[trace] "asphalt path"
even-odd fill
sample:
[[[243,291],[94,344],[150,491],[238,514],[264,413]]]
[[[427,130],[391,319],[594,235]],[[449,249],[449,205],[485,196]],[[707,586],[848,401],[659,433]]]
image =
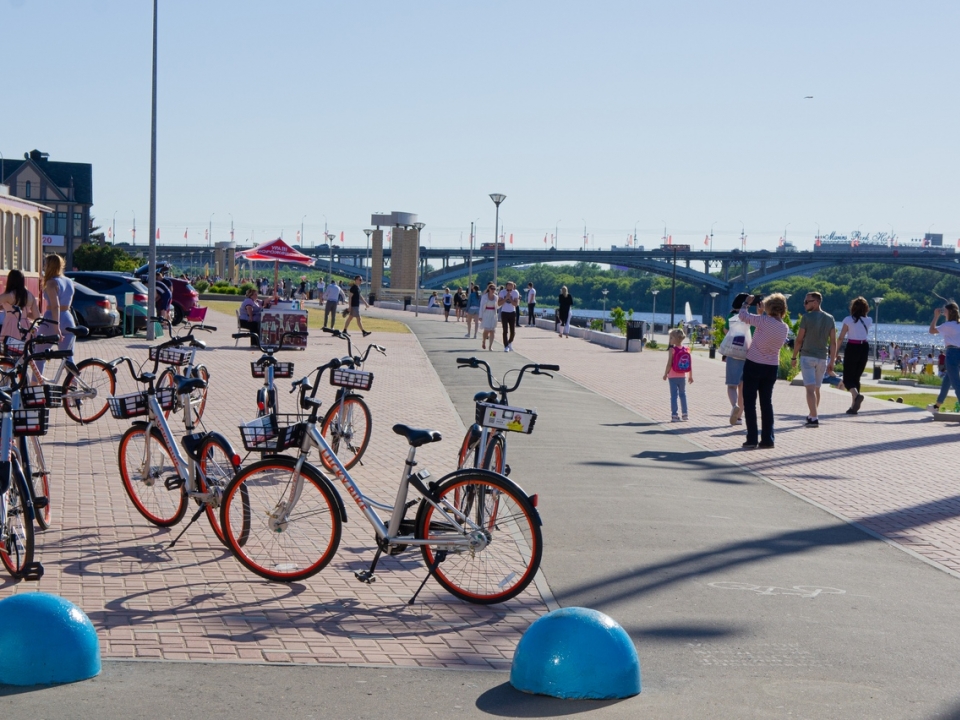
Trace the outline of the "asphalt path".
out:
[[[705,451],[670,430],[560,377],[525,377],[513,403],[539,410],[533,435],[509,435],[510,475],[529,493],[537,493],[544,526],[543,577],[557,604],[597,608],[619,621],[635,641],[642,665],[643,693],[622,702],[577,702],[530,696],[512,690],[505,673],[337,667],[106,661],[102,676],[84,683],[39,689],[0,688],[6,714],[12,717],[185,718],[219,715],[233,718],[294,717],[337,718],[558,717],[581,714],[602,718],[960,718],[958,580],[842,522],[826,512]],[[478,342],[462,338],[463,325],[405,314],[466,425],[473,421],[473,394],[486,386],[480,371],[456,368],[455,357],[475,355],[489,361],[498,375],[525,362],[520,353],[480,352]],[[456,454],[460,438],[444,434],[451,453]],[[521,331],[516,346],[539,341]]]

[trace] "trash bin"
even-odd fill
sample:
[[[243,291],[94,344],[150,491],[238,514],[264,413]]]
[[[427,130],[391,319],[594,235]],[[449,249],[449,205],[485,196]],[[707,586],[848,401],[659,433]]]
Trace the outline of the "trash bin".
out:
[[[873,369],[873,380],[881,380],[881,375],[882,367],[876,364]]]
[[[643,342],[642,344],[644,321],[639,321],[627,320],[625,350],[629,352],[630,342],[632,340],[641,341],[641,350],[642,352]]]
[[[413,303],[412,302],[413,300],[412,296],[404,296],[404,310],[407,310],[408,306]]]
[[[376,293],[372,292],[370,292],[368,298],[368,302],[370,305],[374,305],[376,301]]]
[[[709,349],[709,358],[711,359],[715,359],[716,355],[716,346],[712,344],[711,345]]]

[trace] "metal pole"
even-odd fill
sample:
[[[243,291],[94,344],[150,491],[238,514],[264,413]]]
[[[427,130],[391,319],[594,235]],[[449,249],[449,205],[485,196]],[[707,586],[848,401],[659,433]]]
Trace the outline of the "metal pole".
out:
[[[417,231],[417,263],[418,261],[417,275],[415,281],[415,317],[419,317],[419,294],[421,282],[420,279],[420,240],[422,228],[425,227],[425,223],[419,222],[414,224],[414,227]]]
[[[468,269],[468,285],[472,286],[472,265],[473,255],[474,233],[474,223],[472,220],[471,226],[469,246]]]
[[[366,270],[365,274],[367,279],[368,285],[372,282],[372,277],[370,265],[370,237],[373,231],[372,229],[365,229],[364,232],[366,236]],[[369,291],[373,291],[373,286],[369,287]]]
[[[149,257],[148,294],[148,317],[155,313],[156,301],[156,162],[157,96],[157,38],[158,0],[153,1],[153,40],[152,63],[152,103],[151,126],[151,158],[150,181]],[[152,342],[156,337],[154,323],[148,321],[146,329],[147,340]]]
[[[653,296],[653,306],[652,315],[651,332],[651,336],[655,341],[655,325],[656,321],[655,317],[656,305],[656,300],[659,290],[655,291],[651,291]]]
[[[672,275],[671,298],[671,315],[670,328],[674,328],[675,317],[676,295],[676,274],[677,250],[674,245],[673,254],[673,270]]]
[[[499,220],[499,203],[496,203],[495,224],[494,264],[493,282],[495,287],[498,287],[497,280],[498,282],[498,260],[499,238],[498,234]]]
[[[210,215],[208,226],[208,247],[213,247],[212,228],[212,218],[215,214],[215,212]]]

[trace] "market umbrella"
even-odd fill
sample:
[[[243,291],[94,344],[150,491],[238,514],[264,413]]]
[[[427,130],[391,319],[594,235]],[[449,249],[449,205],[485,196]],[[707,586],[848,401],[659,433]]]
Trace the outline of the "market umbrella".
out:
[[[278,284],[279,262],[289,262],[312,266],[315,259],[296,250],[287,244],[282,239],[278,238],[271,241],[266,242],[250,250],[241,251],[238,255],[248,260],[257,261],[275,261],[274,297],[277,297],[276,289]]]

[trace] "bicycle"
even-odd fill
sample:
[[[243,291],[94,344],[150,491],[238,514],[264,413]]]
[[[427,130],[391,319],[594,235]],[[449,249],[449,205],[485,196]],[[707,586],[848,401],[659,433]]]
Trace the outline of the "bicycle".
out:
[[[229,548],[246,568],[269,581],[290,582],[311,577],[329,564],[338,549],[347,512],[339,492],[319,468],[308,461],[310,450],[317,447],[375,532],[376,552],[369,570],[354,572],[359,581],[372,584],[381,554],[397,555],[410,547],[419,547],[429,572],[407,604],[412,604],[432,575],[444,589],[463,600],[480,604],[503,602],[520,594],[535,577],[542,555],[541,520],[533,500],[510,479],[483,469],[460,469],[432,483],[428,470],[414,471],[417,448],[441,440],[440,432],[397,424],[392,430],[407,440],[409,448],[394,505],[383,504],[366,496],[317,428],[320,401],[315,398],[323,372],[341,367],[339,358],[317,368],[313,384],[308,376],[293,383],[307,420],[288,427],[277,427],[271,415],[240,426],[244,444],[249,451],[298,449],[297,457],[273,454],[238,471],[224,493],[220,522]],[[411,486],[421,495],[420,500],[406,500]],[[390,513],[386,523],[377,512],[377,508]],[[415,505],[418,509],[414,518],[405,517]]]
[[[46,434],[49,421],[49,409],[45,407],[23,408],[24,393],[29,376],[27,369],[29,362],[67,357],[71,351],[50,350],[32,353],[34,343],[56,342],[56,336],[41,336],[26,342],[24,351],[25,363],[20,369],[0,369],[2,376],[11,380],[11,384],[0,391],[0,561],[13,578],[25,580],[39,580],[44,573],[42,564],[34,560],[35,550],[34,522],[36,518],[33,485],[28,481],[21,462],[21,454],[14,440]]]
[[[482,366],[486,369],[488,384],[491,390],[477,393],[473,398],[476,406],[475,421],[466,431],[458,457],[458,468],[463,468],[468,464],[471,451],[473,455],[473,465],[509,476],[511,467],[506,463],[507,447],[505,431],[532,433],[537,416],[537,411],[510,406],[508,395],[518,389],[525,371],[530,370],[531,374],[552,376],[550,372],[559,372],[559,365],[527,364],[518,370],[507,371],[502,381],[495,383],[489,364],[473,356],[472,358],[456,358],[458,369],[466,367],[475,368]],[[511,388],[506,385],[506,376],[511,372],[520,372]]]
[[[206,344],[194,337],[194,331],[199,330],[214,332],[218,328],[201,323],[196,324],[183,321],[179,327],[178,334],[174,336],[173,327],[170,321],[160,317],[148,318],[148,322],[156,322],[167,327],[171,337],[166,341],[150,348],[148,355],[149,360],[154,362],[155,373],[160,362],[169,366],[157,378],[157,388],[175,388],[177,373],[174,368],[178,369],[181,376],[191,378],[199,378],[204,380],[204,385],[194,390],[190,395],[189,402],[196,416],[195,421],[200,422],[206,405],[207,391],[210,375],[208,368],[202,364],[196,364],[196,350],[206,348]],[[169,417],[171,411],[167,411],[165,416]]]
[[[52,380],[40,372],[35,360],[29,362],[30,368],[40,383],[58,385],[62,387],[63,407],[68,417],[77,423],[88,424],[100,418],[107,410],[106,398],[115,392],[115,377],[108,363],[98,358],[89,358],[76,363],[71,359],[73,352],[59,355],[61,362]],[[50,323],[54,321],[38,318],[25,330],[21,329],[21,340],[10,337],[4,338],[3,353],[6,357],[0,360],[0,368],[13,368],[24,350],[26,340],[31,332],[42,322]],[[90,331],[85,327],[79,326],[65,330],[78,338],[88,337]],[[21,316],[20,308],[15,306],[11,311]],[[59,340],[54,336],[50,336],[53,345]]]
[[[203,378],[175,376],[175,387],[156,387],[156,374],[150,372],[136,373],[132,360],[123,357],[136,381],[148,385],[146,390],[109,398],[110,413],[117,419],[134,419],[133,424],[121,437],[118,453],[118,461],[124,488],[139,513],[157,527],[170,527],[181,521],[185,515],[189,498],[200,506],[178,536],[169,544],[172,548],[201,514],[205,513],[218,539],[223,543],[224,537],[219,521],[219,507],[224,489],[240,465],[240,458],[226,438],[218,432],[195,432],[195,419],[190,397],[197,390],[203,389],[207,383]],[[182,455],[164,413],[177,407],[177,397],[183,410],[183,420],[186,431],[180,442],[187,456]],[[146,422],[135,419],[146,415]]]
[[[386,356],[386,350],[382,346],[371,343],[362,355],[354,355],[351,336],[345,331],[323,327],[324,332],[348,341],[348,357],[340,361],[345,366],[331,371],[331,384],[338,387],[334,402],[323,418],[321,432],[346,468],[350,469],[359,463],[368,446],[372,430],[372,417],[369,408],[357,390],[368,391],[372,385],[374,374],[361,370],[372,349]],[[328,471],[334,470],[321,455],[321,460]]]
[[[279,412],[278,395],[275,386],[275,378],[288,379],[292,377],[294,372],[294,363],[277,361],[274,357],[275,352],[285,349],[284,342],[287,337],[295,337],[304,338],[308,337],[308,333],[303,331],[287,331],[281,334],[278,345],[261,345],[260,334],[250,331],[246,331],[232,334],[233,339],[252,339],[256,341],[256,346],[263,354],[259,359],[251,362],[251,373],[254,378],[264,380],[264,385],[257,391],[257,399],[258,417]]]

